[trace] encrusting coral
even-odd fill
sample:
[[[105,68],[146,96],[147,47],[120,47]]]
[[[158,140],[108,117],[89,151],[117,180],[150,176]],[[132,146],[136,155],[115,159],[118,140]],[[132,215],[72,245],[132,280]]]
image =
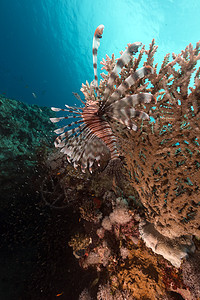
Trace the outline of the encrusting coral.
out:
[[[188,256],[188,253],[192,253],[195,251],[195,247],[191,236],[186,236],[178,237],[174,239],[170,239],[164,236],[157,231],[152,224],[144,222],[143,221],[143,225],[141,221],[139,228],[141,238],[144,240],[146,245],[153,250],[153,252],[161,255],[166,259],[171,262],[171,264],[178,268],[180,267],[182,259]]]
[[[91,238],[87,236],[78,234],[77,234],[73,237],[71,237],[71,239],[69,243],[69,247],[70,245],[73,249],[73,253],[76,258],[79,258],[84,255],[87,249],[92,242]]]

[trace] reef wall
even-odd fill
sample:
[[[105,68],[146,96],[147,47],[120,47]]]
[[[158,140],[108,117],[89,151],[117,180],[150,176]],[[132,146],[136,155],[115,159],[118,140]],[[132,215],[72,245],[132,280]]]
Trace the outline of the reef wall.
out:
[[[28,185],[30,179],[36,171],[34,168],[36,167],[38,160],[40,160],[40,155],[45,155],[45,147],[49,146],[53,147],[52,143],[54,136],[53,130],[55,129],[54,125],[49,121],[49,117],[54,115],[50,108],[44,107],[40,107],[36,105],[28,105],[22,102],[5,98],[1,96],[0,99],[0,175],[1,199],[9,199],[16,195],[24,186]],[[2,201],[0,205],[4,205]]]

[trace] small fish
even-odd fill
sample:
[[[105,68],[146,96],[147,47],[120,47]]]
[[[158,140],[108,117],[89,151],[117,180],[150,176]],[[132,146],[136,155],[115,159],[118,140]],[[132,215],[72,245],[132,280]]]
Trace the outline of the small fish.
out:
[[[58,294],[55,296],[58,297],[64,294],[63,293],[63,292]]]
[[[32,94],[34,98],[37,98],[36,94],[33,92]]]

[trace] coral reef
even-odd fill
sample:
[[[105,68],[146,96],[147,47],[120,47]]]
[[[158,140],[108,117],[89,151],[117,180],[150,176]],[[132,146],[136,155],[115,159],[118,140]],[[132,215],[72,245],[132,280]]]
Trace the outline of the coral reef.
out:
[[[92,242],[85,255],[79,258],[79,265],[86,269],[91,268],[97,269],[99,287],[95,294],[98,299],[112,299],[123,298],[125,293],[134,299],[173,299],[179,296],[185,299],[192,299],[198,295],[198,279],[195,275],[196,265],[192,257],[196,256],[192,235],[199,237],[199,223],[200,219],[199,204],[200,179],[198,175],[199,171],[199,122],[200,104],[199,100],[200,84],[199,74],[200,68],[196,70],[195,66],[200,58],[199,50],[200,42],[193,48],[191,44],[178,55],[172,54],[172,59],[169,63],[170,55],[166,55],[159,70],[158,65],[154,65],[154,55],[157,50],[153,40],[148,50],[143,46],[137,58],[132,58],[120,70],[120,76],[115,78],[115,87],[108,87],[117,65],[114,55],[110,59],[108,56],[101,62],[107,74],[102,74],[103,79],[100,83],[98,88],[88,84],[82,86],[82,91],[87,101],[94,101],[95,97],[95,90],[100,98],[104,99],[104,95],[111,94],[110,101],[123,102],[123,98],[142,93],[148,93],[157,98],[157,102],[153,107],[151,103],[135,102],[136,107],[151,117],[147,122],[142,119],[137,122],[137,131],[129,130],[123,126],[127,124],[120,121],[121,115],[118,119],[122,124],[113,121],[109,123],[114,133],[118,138],[119,151],[124,155],[124,164],[127,171],[126,176],[132,188],[133,201],[130,193],[127,198],[107,198],[106,191],[98,208],[98,213],[101,217],[96,220],[97,211],[93,205],[87,205],[83,210],[82,217],[86,223],[94,224],[87,233],[92,238]],[[130,85],[125,84],[127,78],[133,75],[141,64],[152,67],[148,77],[139,77]],[[194,79],[194,87],[190,87],[192,74]],[[117,115],[118,108],[115,109],[113,114]],[[103,283],[100,276],[104,278]],[[187,273],[187,268],[191,274]]]
[[[189,299],[190,293],[186,287],[190,285],[182,283],[181,274],[181,269],[178,270],[160,256],[152,252],[141,240],[141,236],[144,238],[141,228],[145,223],[143,219],[144,215],[144,211],[135,199],[137,197],[132,188],[132,198],[130,188],[126,198],[118,195],[125,194],[127,185],[123,191],[119,189],[115,190],[106,181],[100,180],[101,174],[92,175],[82,173],[75,169],[67,163],[61,154],[54,153],[48,159],[49,169],[54,182],[56,183],[54,192],[49,194],[54,200],[61,195],[67,195],[64,201],[67,207],[72,205],[75,211],[79,211],[79,217],[80,231],[73,235],[69,244],[72,248],[74,256],[78,259],[80,267],[86,271],[95,270],[98,272],[98,279],[94,286],[88,286],[88,291],[80,295],[80,299],[87,296],[88,298],[95,299],[107,293],[107,297],[114,299],[128,295],[134,299],[141,299],[141,297],[148,299],[171,299],[170,293],[185,295],[185,299]],[[174,243],[159,233],[154,229],[156,232],[157,250],[165,248],[165,253],[169,256],[165,259],[173,258],[177,262],[176,267],[180,265],[182,253],[184,257],[192,244],[190,237],[184,247],[184,237],[179,238]],[[177,254],[177,259],[170,255],[169,251]],[[168,249],[163,241],[170,241]],[[172,251],[173,245],[177,246],[177,251]],[[58,185],[63,186],[59,192]],[[147,237],[150,237],[147,229]],[[98,196],[94,195],[95,190]]]
[[[98,273],[98,279],[94,285],[80,295],[80,300],[85,294],[92,299],[125,299],[127,295],[131,299],[171,299],[170,293],[181,295],[186,299],[190,299],[192,293],[186,288],[190,285],[183,283],[181,276],[181,270],[174,267],[159,255],[152,252],[141,240],[139,227],[141,227],[142,219],[134,209],[129,206],[127,199],[120,197],[112,199],[111,205],[109,209],[110,213],[103,207],[107,204],[102,201],[100,209],[102,213],[102,220],[97,224],[92,220],[87,220],[84,218],[84,227],[88,234],[77,236],[70,245],[72,246],[74,251],[74,245],[81,245],[81,253],[78,254],[73,252],[75,256],[79,261],[80,266],[85,269],[96,269]],[[183,240],[181,245],[181,239],[172,245],[165,237],[160,238],[161,234],[157,233],[161,245],[164,239],[169,248],[165,249],[169,260],[170,252],[174,252],[170,255],[177,263],[176,267],[180,265],[179,253],[186,255],[185,248],[189,248],[188,244],[184,249]],[[83,242],[92,240],[90,244]],[[173,245],[178,249],[173,251]],[[177,258],[172,255],[177,253]],[[81,243],[78,242],[81,236]],[[121,220],[124,215],[124,221]],[[88,229],[87,223],[90,224]]]
[[[28,186],[29,178],[34,174],[34,166],[35,168],[39,160],[43,160],[45,155],[45,147],[48,148],[51,144],[54,137],[53,131],[56,127],[49,121],[49,117],[55,115],[48,107],[39,107],[36,105],[28,105],[19,101],[13,100],[0,96],[0,136],[1,140],[0,149],[1,171],[0,179],[1,193],[1,198],[9,199],[10,198],[18,193],[20,188],[27,184]],[[4,205],[2,201],[0,205]]]
[[[199,127],[200,109],[200,68],[194,69],[200,58],[200,41],[194,49],[191,44],[179,54],[166,55],[160,68],[154,62],[154,55],[157,49],[153,40],[147,51],[143,45],[137,57],[133,57],[142,43],[130,44],[117,61],[113,54],[111,58],[107,56],[101,63],[104,71],[99,86],[97,75],[97,52],[104,28],[101,24],[95,32],[93,43],[93,63],[95,78],[94,82],[83,84],[81,90],[85,98],[84,101],[76,94],[83,106],[79,108],[66,105],[66,109],[51,108],[55,111],[64,111],[72,114],[65,117],[51,118],[52,123],[72,118],[79,119],[54,131],[59,135],[55,141],[55,146],[62,149],[60,154],[53,152],[47,159],[48,173],[45,177],[41,187],[43,202],[51,208],[62,209],[71,206],[78,214],[80,228],[68,243],[81,268],[85,271],[94,270],[97,277],[80,295],[79,299],[173,299],[178,296],[184,299],[192,299],[199,296],[199,253],[199,247],[195,248],[193,240],[200,237],[200,212],[199,208],[200,184],[199,172],[200,168],[200,131]],[[72,165],[68,164],[63,154]],[[194,87],[191,80],[193,76]]]
[[[200,167],[199,162],[200,157],[199,124],[200,102],[199,98],[200,88],[200,67],[196,71],[195,67],[200,58],[200,42],[197,43],[195,48],[190,44],[179,55],[173,54],[170,62],[170,53],[166,55],[159,70],[157,64],[154,65],[154,55],[157,50],[154,39],[146,51],[144,45],[136,58],[132,57],[138,50],[141,43],[130,44],[117,61],[113,54],[111,59],[107,56],[101,63],[107,74],[101,74],[103,78],[98,85],[96,76],[95,85],[87,82],[81,86],[86,102],[84,107],[79,109],[67,106],[65,111],[73,112],[73,116],[50,119],[55,122],[72,117],[81,119],[54,131],[61,135],[56,139],[55,146],[61,148],[76,168],[79,164],[84,173],[88,167],[92,173],[98,165],[102,167],[106,165],[108,174],[120,176],[121,168],[121,161],[120,152],[124,155],[127,169],[130,176],[129,180],[139,195],[142,203],[147,208],[146,217],[148,221],[154,223],[156,229],[162,234],[170,238],[181,236],[183,232],[186,234],[200,236],[199,222],[200,218],[199,201],[200,182],[199,171]],[[95,33],[94,38],[94,47],[96,55],[103,29],[102,24],[99,28],[99,34]],[[83,124],[75,129],[64,132],[64,129],[79,123]],[[127,127],[126,129],[112,120],[116,120]],[[132,123],[134,117],[139,117],[140,121]],[[192,75],[194,80],[194,86],[191,88],[191,79]],[[117,145],[115,136],[117,136],[120,147],[120,151]],[[64,109],[53,108],[57,112]],[[151,105],[157,99],[156,106]],[[117,74],[120,69],[120,78]],[[142,68],[137,68],[142,64]]]

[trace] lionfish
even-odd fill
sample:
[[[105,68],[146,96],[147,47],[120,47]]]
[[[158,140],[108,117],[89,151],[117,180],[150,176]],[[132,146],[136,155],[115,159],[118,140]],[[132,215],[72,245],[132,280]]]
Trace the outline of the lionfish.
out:
[[[71,118],[78,119],[63,127],[55,130],[55,134],[59,134],[54,143],[56,147],[60,147],[62,152],[67,155],[68,160],[75,168],[80,166],[83,173],[87,168],[92,173],[95,164],[100,167],[104,154],[110,152],[110,158],[106,168],[111,174],[120,169],[121,163],[120,154],[117,145],[117,140],[110,126],[110,120],[113,119],[123,124],[130,129],[136,131],[137,127],[132,118],[139,118],[146,121],[150,118],[147,113],[135,109],[135,105],[145,103],[155,102],[154,96],[149,93],[143,93],[135,94],[124,97],[125,92],[139,79],[153,73],[152,68],[148,66],[143,67],[134,72],[128,77],[112,92],[118,75],[124,66],[128,64],[134,54],[138,52],[138,48],[143,44],[138,42],[129,45],[118,60],[108,79],[103,95],[99,93],[97,70],[97,53],[104,29],[104,25],[99,25],[95,31],[93,39],[93,60],[94,76],[93,87],[95,96],[94,100],[88,99],[83,100],[79,97],[77,97],[85,106],[77,108],[65,105],[66,109],[51,107],[54,112],[62,111],[73,113],[64,117],[51,118],[52,123]]]

